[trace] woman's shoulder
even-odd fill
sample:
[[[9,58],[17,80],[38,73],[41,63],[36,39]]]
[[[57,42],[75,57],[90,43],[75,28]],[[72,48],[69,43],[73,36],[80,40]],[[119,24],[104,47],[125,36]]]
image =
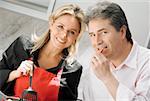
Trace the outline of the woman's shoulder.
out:
[[[82,65],[75,59],[74,59],[68,63],[67,62],[65,68],[66,68],[68,72],[75,72],[82,71]]]
[[[33,46],[33,42],[31,41],[31,37],[24,35],[22,35],[18,37],[15,41],[19,44],[19,43],[23,45],[24,49],[31,49]]]
[[[3,53],[2,56],[3,58],[2,59],[9,62],[6,62],[10,64],[8,65],[13,65],[17,63],[19,64],[22,60],[25,60],[29,58],[30,56],[30,52],[32,44],[31,43],[29,38],[25,36],[20,36],[16,38],[10,45]]]

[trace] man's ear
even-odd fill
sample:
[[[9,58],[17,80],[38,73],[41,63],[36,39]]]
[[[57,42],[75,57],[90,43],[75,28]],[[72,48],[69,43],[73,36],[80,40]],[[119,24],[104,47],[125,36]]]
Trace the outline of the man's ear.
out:
[[[126,36],[127,27],[124,25],[120,28],[121,37],[124,39]]]

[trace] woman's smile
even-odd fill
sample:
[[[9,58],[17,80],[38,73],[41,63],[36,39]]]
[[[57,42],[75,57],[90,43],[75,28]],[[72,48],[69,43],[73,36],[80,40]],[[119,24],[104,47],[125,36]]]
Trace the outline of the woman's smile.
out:
[[[66,41],[58,37],[56,37],[56,39],[59,43],[64,44],[66,43]]]

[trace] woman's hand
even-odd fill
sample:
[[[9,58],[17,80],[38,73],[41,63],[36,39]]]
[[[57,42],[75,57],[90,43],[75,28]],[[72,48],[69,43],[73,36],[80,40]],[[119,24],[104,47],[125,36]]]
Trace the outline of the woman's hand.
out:
[[[29,60],[26,60],[22,62],[17,70],[18,71],[22,73],[20,74],[27,75],[29,74],[32,75],[33,69],[33,61]]]
[[[30,75],[28,74],[32,75],[33,69],[33,62],[30,60],[26,60],[24,61],[23,61],[20,65],[17,70],[13,70],[9,75],[9,77],[7,81],[8,82],[12,81],[17,78],[21,76],[22,75]]]

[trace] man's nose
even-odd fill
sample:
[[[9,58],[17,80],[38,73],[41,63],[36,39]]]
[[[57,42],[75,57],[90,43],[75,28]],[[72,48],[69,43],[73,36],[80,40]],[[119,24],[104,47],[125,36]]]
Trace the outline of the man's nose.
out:
[[[97,45],[101,45],[103,42],[101,37],[97,34],[95,36],[95,44]]]

